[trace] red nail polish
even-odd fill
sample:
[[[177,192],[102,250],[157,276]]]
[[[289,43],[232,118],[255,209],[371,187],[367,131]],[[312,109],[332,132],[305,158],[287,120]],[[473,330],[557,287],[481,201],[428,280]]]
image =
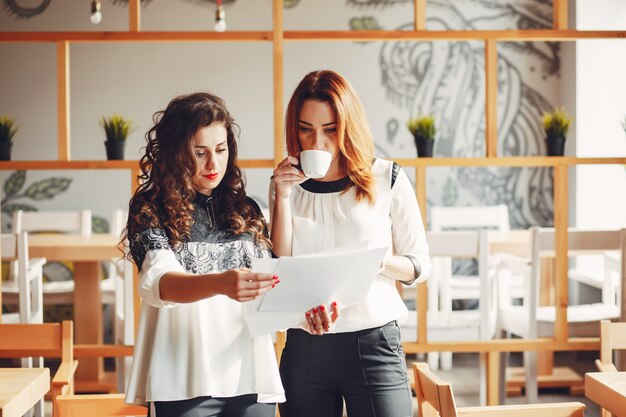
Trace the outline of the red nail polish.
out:
[[[317,313],[318,308],[316,306],[313,310],[313,313]]]
[[[275,283],[277,284],[281,282],[280,281],[278,278]]]
[[[337,303],[336,302],[332,302],[332,307],[336,307],[337,305]]]
[[[320,308],[321,311],[325,311],[325,306],[323,305],[321,305]]]
[[[310,316],[310,313],[307,311],[305,314],[307,317]]]
[[[272,278],[276,280],[278,280],[278,276],[277,275],[273,275]]]
[[[271,288],[274,288],[275,287],[275,283],[274,285],[273,283]]]

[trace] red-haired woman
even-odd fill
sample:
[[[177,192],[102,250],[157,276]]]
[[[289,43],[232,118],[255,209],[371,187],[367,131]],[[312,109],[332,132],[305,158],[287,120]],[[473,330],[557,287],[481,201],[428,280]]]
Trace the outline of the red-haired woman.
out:
[[[130,201],[127,235],[132,258],[139,269],[139,292],[143,300],[131,374],[126,396],[126,402],[148,404],[151,417],[194,417],[199,416],[274,417],[276,402],[285,401],[270,335],[251,339],[243,319],[242,302],[254,299],[278,283],[276,276],[251,272],[248,268],[253,258],[266,258],[272,256],[265,223],[257,204],[246,195],[240,169],[237,165],[236,125],[221,99],[208,93],[195,93],[174,98],[165,110],[155,114],[155,126],[146,133],[147,146],[140,163],[143,181]]]
[[[413,189],[404,171],[395,163],[375,158],[373,140],[362,104],[350,83],[338,73],[326,70],[308,73],[296,88],[287,107],[286,132],[288,155],[275,169],[270,194],[273,251],[278,255],[300,255],[331,249],[366,239],[378,246],[390,248],[366,297],[359,303],[337,311],[321,306],[306,312],[304,329],[289,329],[280,369],[287,400],[280,408],[282,417],[305,417],[312,416],[341,417],[344,400],[348,416],[365,417],[408,417],[412,415],[411,396],[397,321],[407,316],[407,310],[395,287],[396,280],[408,283],[427,279],[431,268],[424,228]],[[329,151],[333,157],[330,167],[324,178],[315,180],[306,178],[297,167],[299,152],[312,149]]]

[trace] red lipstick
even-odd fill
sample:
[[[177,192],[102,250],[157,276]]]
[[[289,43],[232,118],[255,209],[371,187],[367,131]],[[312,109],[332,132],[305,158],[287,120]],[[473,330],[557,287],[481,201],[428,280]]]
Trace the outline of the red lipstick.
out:
[[[210,174],[204,175],[204,177],[210,180],[215,180],[218,176],[220,174],[216,173],[212,173],[214,174]]]

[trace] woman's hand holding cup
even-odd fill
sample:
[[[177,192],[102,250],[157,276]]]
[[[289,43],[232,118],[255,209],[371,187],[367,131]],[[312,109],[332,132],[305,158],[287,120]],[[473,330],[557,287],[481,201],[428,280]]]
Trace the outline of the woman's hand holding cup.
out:
[[[299,165],[299,159],[293,156],[289,156],[279,163],[273,173],[273,179],[275,188],[276,198],[285,198],[289,196],[292,187],[301,183],[308,179],[301,170],[296,167]]]

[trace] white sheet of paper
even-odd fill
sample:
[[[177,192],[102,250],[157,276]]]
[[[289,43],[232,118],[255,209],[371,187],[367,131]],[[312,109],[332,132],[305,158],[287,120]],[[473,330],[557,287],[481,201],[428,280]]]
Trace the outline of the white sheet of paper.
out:
[[[279,277],[281,282],[271,291],[267,292],[260,306],[260,311],[305,311],[316,306],[334,301],[343,307],[347,307],[356,303],[363,299],[368,291],[386,252],[387,247],[359,250],[347,252],[342,250],[337,254],[331,254],[312,256],[280,257],[273,272]]]
[[[292,257],[282,257],[278,259],[254,259],[252,263],[252,271],[277,274],[281,281],[275,288],[255,300],[245,303],[244,310],[249,331],[253,337],[293,327],[299,327],[304,321],[304,312],[315,306],[336,301],[342,308],[352,305],[362,300],[368,292],[382,260],[388,249],[384,247],[367,249],[367,241],[357,244],[318,253]]]

